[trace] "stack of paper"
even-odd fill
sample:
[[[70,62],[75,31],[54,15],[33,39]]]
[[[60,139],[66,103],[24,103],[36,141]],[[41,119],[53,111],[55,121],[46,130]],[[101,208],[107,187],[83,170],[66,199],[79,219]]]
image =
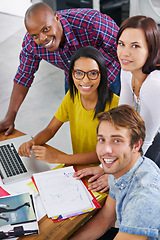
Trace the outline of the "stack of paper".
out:
[[[73,167],[66,167],[60,169],[48,171],[42,173],[38,173],[33,175],[33,180],[37,187],[45,209],[48,216],[54,219],[63,219],[78,215],[87,212],[91,211],[96,208],[100,208],[101,207],[97,201],[81,180],[76,180],[73,176],[75,171]]]
[[[26,235],[36,234],[39,232],[38,225],[36,217],[35,207],[34,200],[33,196],[28,193],[22,193],[24,194],[15,195],[11,195],[3,197],[0,198],[0,239],[10,238],[15,237]]]

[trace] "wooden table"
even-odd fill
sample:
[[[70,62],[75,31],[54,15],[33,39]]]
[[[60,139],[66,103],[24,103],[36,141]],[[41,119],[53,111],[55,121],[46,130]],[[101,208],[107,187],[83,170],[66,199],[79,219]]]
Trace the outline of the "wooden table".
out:
[[[73,219],[72,220],[68,219],[60,221],[55,223],[45,215],[38,223],[39,223],[39,233],[38,235],[26,236],[18,238],[18,240],[23,240],[21,239],[30,240],[67,240],[74,232],[91,218],[97,211],[98,210],[94,210],[94,211],[77,216]],[[14,130],[12,134],[6,137],[4,134],[4,132],[0,133],[0,141],[1,141],[21,136],[25,134],[17,130]],[[105,195],[99,202],[102,207],[104,203],[107,195]],[[77,166],[76,164],[77,169],[80,169],[88,166]],[[84,180],[87,182],[87,179]]]

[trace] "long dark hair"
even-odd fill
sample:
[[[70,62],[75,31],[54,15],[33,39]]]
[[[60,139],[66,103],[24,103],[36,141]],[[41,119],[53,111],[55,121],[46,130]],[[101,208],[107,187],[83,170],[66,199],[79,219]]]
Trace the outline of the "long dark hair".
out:
[[[97,49],[91,46],[86,46],[79,49],[75,52],[71,58],[69,69],[69,85],[70,95],[74,102],[74,94],[75,96],[78,92],[78,91],[75,85],[72,77],[72,73],[74,66],[75,61],[79,59],[81,57],[94,59],[97,63],[99,67],[101,79],[100,78],[100,83],[97,90],[98,90],[98,98],[97,103],[95,108],[95,112],[94,119],[97,114],[98,113],[104,111],[107,102],[111,103],[112,98],[113,94],[111,90],[109,89],[108,84],[107,75],[107,71],[106,62],[104,57],[102,53]]]
[[[127,28],[136,28],[141,29],[144,31],[148,47],[149,54],[147,59],[142,69],[142,71],[144,74],[148,74],[155,70],[160,70],[160,35],[158,27],[155,21],[151,18],[144,16],[139,16],[141,15],[137,16],[131,17],[125,20],[121,25],[117,35],[117,43],[118,45],[118,41],[123,31]]]

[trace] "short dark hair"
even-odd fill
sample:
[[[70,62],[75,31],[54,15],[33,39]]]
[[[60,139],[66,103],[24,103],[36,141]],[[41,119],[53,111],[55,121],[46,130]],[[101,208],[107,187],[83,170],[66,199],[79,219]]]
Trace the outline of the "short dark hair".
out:
[[[36,3],[30,6],[27,10],[25,14],[24,21],[26,26],[26,24],[28,19],[34,15],[35,14],[42,10],[45,11],[49,12],[55,15],[55,13],[49,5],[42,2],[38,2],[40,3]]]
[[[97,114],[98,113],[104,111],[107,102],[107,100],[110,104],[112,99],[113,94],[111,90],[109,89],[108,85],[107,74],[107,70],[106,61],[102,53],[97,49],[91,46],[87,46],[80,48],[72,55],[69,68],[69,85],[70,95],[74,102],[74,95],[78,93],[78,91],[75,85],[72,77],[72,73],[74,66],[75,61],[79,59],[81,57],[94,59],[97,63],[99,67],[101,79],[100,78],[100,83],[98,87],[98,100],[95,109],[95,113],[94,118]]]
[[[100,125],[102,121],[106,121],[110,122],[116,127],[122,127],[126,128],[130,130],[131,141],[130,146],[131,144],[131,147],[141,139],[143,144],[145,137],[145,124],[142,118],[137,111],[130,106],[128,105],[119,105],[119,106],[108,111],[100,113],[97,115],[99,122],[98,126],[97,127],[97,134]],[[143,154],[142,147],[142,145],[139,150],[140,153]]]
[[[142,71],[144,74],[148,74],[157,69],[158,70],[160,70],[160,35],[158,27],[156,23],[152,18],[144,16],[138,15],[139,16],[134,16],[126,19],[121,25],[118,32],[117,37],[117,43],[118,45],[118,41],[123,31],[127,28],[134,28],[141,29],[144,31],[148,47],[148,51],[149,51],[148,57],[142,69]]]

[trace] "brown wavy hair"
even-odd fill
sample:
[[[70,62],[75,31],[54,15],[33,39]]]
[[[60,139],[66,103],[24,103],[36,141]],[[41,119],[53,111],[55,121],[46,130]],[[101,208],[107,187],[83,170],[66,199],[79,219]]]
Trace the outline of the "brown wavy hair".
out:
[[[102,121],[106,121],[110,122],[116,127],[121,127],[129,129],[130,131],[131,142],[130,143],[132,149],[133,147],[133,145],[137,143],[141,138],[142,140],[142,144],[143,144],[145,137],[145,124],[142,118],[137,111],[132,108],[131,106],[127,105],[119,105],[119,106],[108,111],[100,113],[97,115],[99,122],[98,126],[97,127],[97,134],[100,125]],[[143,154],[142,147],[142,145],[139,150],[140,153]]]
[[[158,26],[154,20],[152,18],[144,16],[138,15],[139,16],[134,16],[126,19],[121,25],[117,35],[117,39],[116,40],[118,45],[118,41],[123,31],[127,28],[134,28],[141,29],[144,31],[148,47],[149,53],[148,57],[142,69],[142,71],[144,74],[148,74],[155,70],[160,70],[160,35],[159,31]]]

